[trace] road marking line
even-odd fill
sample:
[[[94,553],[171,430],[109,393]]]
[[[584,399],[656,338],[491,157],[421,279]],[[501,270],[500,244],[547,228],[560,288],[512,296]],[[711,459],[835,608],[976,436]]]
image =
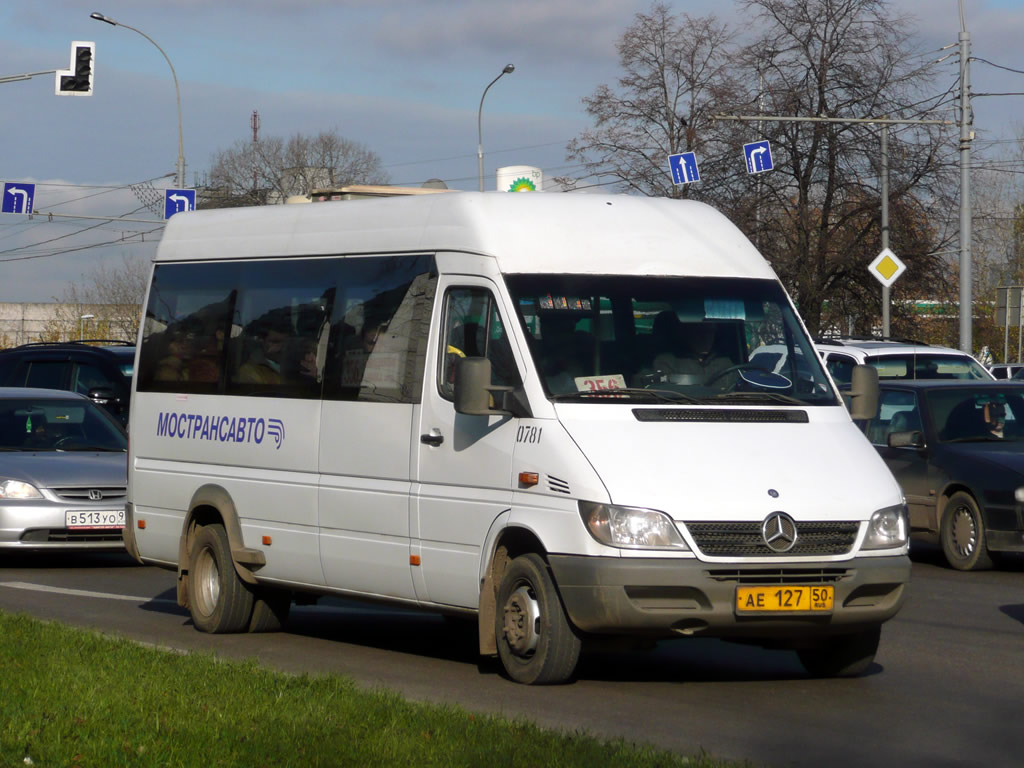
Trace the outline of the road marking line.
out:
[[[0,582],[0,587],[6,587],[24,590],[46,592],[71,596],[101,598],[128,601],[140,603],[172,603],[176,605],[178,601],[168,599],[123,595],[54,587],[43,585],[20,582]]]

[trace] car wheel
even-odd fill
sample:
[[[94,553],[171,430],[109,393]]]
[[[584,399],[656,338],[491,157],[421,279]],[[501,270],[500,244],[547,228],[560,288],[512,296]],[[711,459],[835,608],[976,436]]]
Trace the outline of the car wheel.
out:
[[[814,647],[797,650],[800,661],[810,675],[814,677],[849,677],[861,675],[869,668],[873,661],[879,644],[881,627],[876,626],[862,632],[827,637]]]
[[[581,649],[581,641],[568,620],[545,561],[537,554],[530,553],[516,558],[506,568],[498,590],[495,628],[499,657],[508,675],[515,681],[526,684],[552,684],[566,682],[574,672]]]
[[[248,629],[253,610],[253,594],[239,578],[236,573],[226,532],[222,525],[215,524],[200,527],[195,535],[190,556],[188,586],[189,605],[194,625],[201,631],[212,633],[225,633],[242,632]]]
[[[973,497],[964,492],[957,492],[951,497],[944,510],[940,530],[941,545],[946,559],[950,566],[959,570],[980,570],[992,568],[993,562],[988,552],[983,518],[979,508]]]

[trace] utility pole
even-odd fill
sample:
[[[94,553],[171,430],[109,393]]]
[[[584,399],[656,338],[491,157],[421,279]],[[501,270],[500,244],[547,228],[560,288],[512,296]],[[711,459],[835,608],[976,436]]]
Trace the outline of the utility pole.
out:
[[[881,124],[880,129],[880,149],[881,153],[880,186],[881,208],[880,224],[881,246],[884,252],[889,246],[889,209],[888,200],[889,196],[888,171],[888,124]],[[882,312],[883,338],[889,338],[891,334],[891,310],[890,287],[883,284],[882,291]]]
[[[251,117],[250,124],[252,129],[253,167],[253,186],[254,204],[258,185],[258,177],[256,156],[258,145],[258,134],[260,125],[260,121],[258,111],[254,110]]]
[[[969,181],[970,167],[970,143],[972,139],[969,75],[970,36],[966,28],[962,0],[960,4],[961,24],[961,31],[959,35],[960,63],[960,172],[961,176],[960,207],[960,350],[972,355],[973,344],[972,311],[971,215]]]

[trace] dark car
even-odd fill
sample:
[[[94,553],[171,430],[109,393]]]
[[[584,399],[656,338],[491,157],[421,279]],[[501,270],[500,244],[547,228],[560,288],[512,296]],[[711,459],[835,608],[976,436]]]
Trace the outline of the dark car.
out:
[[[0,386],[41,388],[67,390],[86,395],[96,403],[104,407],[123,424],[127,423],[136,345],[129,342],[106,340],[93,340],[52,343],[31,343],[0,351]]]
[[[926,380],[891,382],[882,381],[877,417],[861,425],[905,492],[912,533],[937,538],[950,566],[962,570],[990,568],[999,552],[1024,552],[1024,382],[991,382]]]

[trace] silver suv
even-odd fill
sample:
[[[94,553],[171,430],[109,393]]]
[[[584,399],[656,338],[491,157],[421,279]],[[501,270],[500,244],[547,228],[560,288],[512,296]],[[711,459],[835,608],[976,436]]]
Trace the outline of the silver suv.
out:
[[[109,413],[81,394],[63,391],[29,388],[0,388],[0,551],[76,549],[122,550],[127,476],[127,436],[120,424]]]
[[[972,356],[958,350],[905,340],[845,337],[838,339],[819,340],[815,345],[833,379],[842,387],[850,384],[853,365],[867,364],[877,368],[881,380],[908,379],[939,379],[994,380],[993,375]]]

